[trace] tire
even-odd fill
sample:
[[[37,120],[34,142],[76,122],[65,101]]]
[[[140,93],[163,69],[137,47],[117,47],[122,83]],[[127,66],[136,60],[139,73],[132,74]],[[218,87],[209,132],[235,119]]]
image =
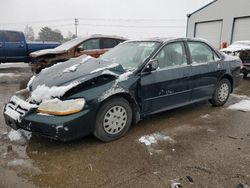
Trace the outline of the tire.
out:
[[[96,119],[96,123],[95,127],[94,134],[97,138],[105,142],[113,141],[114,140],[121,138],[128,130],[131,124],[132,120],[132,110],[130,105],[126,99],[120,97],[116,97],[109,100],[102,105],[98,111]]]
[[[243,78],[247,78],[248,73],[244,72],[246,73],[243,73]]]
[[[218,84],[214,92],[211,100],[209,100],[212,105],[216,107],[221,106],[223,106],[227,101],[229,97],[231,90],[231,84],[229,80],[224,78],[224,79],[221,80]]]

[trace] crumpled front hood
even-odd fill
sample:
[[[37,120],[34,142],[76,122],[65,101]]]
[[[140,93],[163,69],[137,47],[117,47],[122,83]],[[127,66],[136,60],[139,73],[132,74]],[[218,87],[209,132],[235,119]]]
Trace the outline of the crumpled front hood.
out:
[[[58,86],[66,86],[73,83],[73,82],[77,82],[81,83],[86,81],[104,74],[112,75],[117,77],[125,72],[122,66],[118,64],[107,64],[107,62],[88,56],[84,55],[77,58],[73,58],[67,61],[60,63],[54,65],[54,66],[47,68],[43,70],[33,79],[29,86],[30,91],[34,90],[40,85],[44,85],[48,87]]]
[[[30,56],[34,58],[45,55],[50,54],[60,54],[65,52],[65,50],[61,50],[51,49],[43,49],[45,50],[41,50],[30,53]]]

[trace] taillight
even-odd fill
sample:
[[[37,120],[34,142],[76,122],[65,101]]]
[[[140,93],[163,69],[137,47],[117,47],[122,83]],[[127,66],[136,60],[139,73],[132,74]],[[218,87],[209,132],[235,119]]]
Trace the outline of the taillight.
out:
[[[241,59],[240,62],[240,69],[243,69],[244,67],[244,65]]]

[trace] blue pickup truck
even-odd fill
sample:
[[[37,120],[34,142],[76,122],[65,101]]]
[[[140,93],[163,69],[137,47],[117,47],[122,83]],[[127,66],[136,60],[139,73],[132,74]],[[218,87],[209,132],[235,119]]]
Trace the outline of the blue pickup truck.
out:
[[[0,30],[0,63],[11,62],[29,62],[29,55],[30,53],[38,50],[54,48],[61,44],[60,43],[54,42],[27,42],[23,33],[23,32],[16,31]]]

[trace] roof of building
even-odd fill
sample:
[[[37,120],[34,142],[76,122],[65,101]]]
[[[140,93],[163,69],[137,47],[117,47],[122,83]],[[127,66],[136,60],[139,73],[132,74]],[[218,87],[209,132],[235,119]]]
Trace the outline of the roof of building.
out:
[[[213,0],[213,1],[205,5],[192,13],[187,15],[187,17],[189,17],[198,12],[209,6],[214,3],[218,1],[219,0]]]

